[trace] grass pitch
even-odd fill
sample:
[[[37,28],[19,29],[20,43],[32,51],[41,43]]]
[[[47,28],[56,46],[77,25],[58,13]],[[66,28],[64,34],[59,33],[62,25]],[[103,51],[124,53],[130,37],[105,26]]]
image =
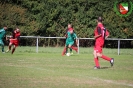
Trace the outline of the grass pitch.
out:
[[[71,57],[65,56],[61,56],[61,53],[63,49],[63,47],[55,48],[50,47],[48,48],[40,47],[39,49],[39,53],[35,52],[36,48],[34,47],[18,47],[16,51],[12,56],[10,52],[5,54],[1,53],[0,54],[0,88],[133,88],[133,50],[131,49],[121,49],[121,55],[117,55],[117,49],[104,49],[104,53],[109,56],[115,58],[115,62],[114,67],[110,67],[110,63],[102,59],[100,59],[100,64],[102,69],[96,70],[93,69],[94,65],[93,57],[92,53],[93,49],[91,48],[80,48],[80,54],[76,54],[73,50],[74,54],[75,55],[69,56]]]

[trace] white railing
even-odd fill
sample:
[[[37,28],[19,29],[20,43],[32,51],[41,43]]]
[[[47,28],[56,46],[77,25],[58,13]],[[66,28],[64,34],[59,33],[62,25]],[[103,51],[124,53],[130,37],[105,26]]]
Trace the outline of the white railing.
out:
[[[56,39],[65,39],[65,37],[49,37],[35,36],[19,36],[22,38],[35,38],[36,40],[36,51],[38,54],[38,39],[43,38]],[[133,40],[133,39],[125,39],[113,38],[109,38],[106,40],[117,40],[118,42],[118,55],[120,55],[120,41],[123,40]],[[94,38],[82,38],[78,38],[78,45],[79,43],[79,41],[82,39],[82,40],[85,39],[94,40]],[[78,54],[79,52],[79,46],[78,47]]]

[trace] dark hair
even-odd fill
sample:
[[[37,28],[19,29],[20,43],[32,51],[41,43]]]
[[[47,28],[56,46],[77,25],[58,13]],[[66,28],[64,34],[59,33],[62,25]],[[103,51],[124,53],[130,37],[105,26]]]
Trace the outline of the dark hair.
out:
[[[98,17],[97,21],[98,19],[98,22],[102,22],[103,21],[102,17]]]
[[[3,27],[7,27],[5,24]]]

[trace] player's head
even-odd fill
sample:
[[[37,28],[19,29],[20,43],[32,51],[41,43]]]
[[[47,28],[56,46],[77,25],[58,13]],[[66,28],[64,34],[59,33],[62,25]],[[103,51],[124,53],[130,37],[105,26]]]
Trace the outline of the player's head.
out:
[[[20,32],[20,29],[18,28],[16,28],[16,32]]]
[[[5,29],[3,30],[7,30],[7,26],[2,27]]]
[[[102,22],[103,21],[102,17],[98,17],[97,22]]]
[[[68,24],[68,28],[72,28],[72,24]]]

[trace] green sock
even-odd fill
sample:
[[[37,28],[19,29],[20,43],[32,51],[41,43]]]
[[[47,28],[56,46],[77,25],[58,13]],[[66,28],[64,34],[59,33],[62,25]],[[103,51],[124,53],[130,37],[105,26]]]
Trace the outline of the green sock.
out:
[[[70,47],[70,53],[72,53],[72,49]]]
[[[4,52],[4,45],[2,45],[2,52]]]
[[[68,47],[66,47],[66,54],[68,51]]]

